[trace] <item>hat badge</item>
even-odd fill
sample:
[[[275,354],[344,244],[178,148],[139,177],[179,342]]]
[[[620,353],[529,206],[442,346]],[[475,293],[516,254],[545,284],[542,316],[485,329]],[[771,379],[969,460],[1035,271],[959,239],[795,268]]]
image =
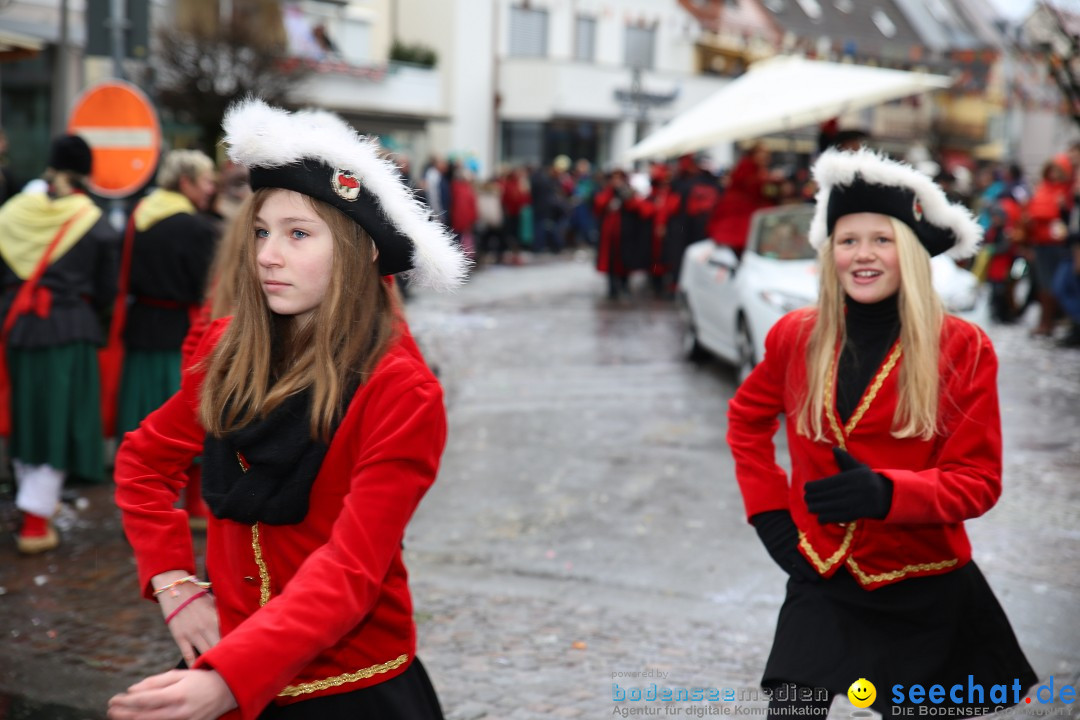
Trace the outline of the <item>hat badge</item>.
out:
[[[912,211],[914,218],[917,222],[921,222],[923,218],[923,209],[918,197],[915,197],[913,204]]]
[[[343,199],[349,201],[355,201],[359,197],[360,187],[360,181],[352,171],[340,168],[335,168],[331,182],[332,187],[335,193]]]

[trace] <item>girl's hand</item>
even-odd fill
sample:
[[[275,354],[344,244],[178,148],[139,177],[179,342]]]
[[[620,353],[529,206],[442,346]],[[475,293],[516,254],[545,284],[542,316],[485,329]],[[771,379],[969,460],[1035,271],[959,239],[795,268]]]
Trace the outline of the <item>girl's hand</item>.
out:
[[[863,518],[884,519],[892,506],[893,484],[891,480],[877,473],[842,449],[834,446],[833,453],[840,472],[828,477],[806,483],[804,487],[804,497],[808,510],[817,516],[821,523],[841,523],[850,522]]]
[[[186,583],[178,587],[178,597],[172,597],[170,593],[163,593],[159,598],[159,605],[165,620],[172,614],[172,619],[167,622],[167,626],[183,656],[185,663],[190,667],[194,664],[198,654],[204,653],[219,642],[220,636],[217,613],[213,596],[192,583]],[[188,604],[181,609],[181,605],[186,602]]]
[[[215,720],[236,707],[235,698],[219,674],[211,670],[173,670],[168,672],[150,677],[128,688],[125,692],[109,699],[108,720]]]
[[[750,520],[769,554],[780,568],[796,581],[814,583],[821,582],[822,577],[798,550],[798,530],[788,510],[774,510],[755,514]]]
[[[194,664],[197,654],[211,649],[220,639],[217,616],[212,595],[205,594],[195,600],[190,599],[203,592],[200,586],[192,582],[174,583],[192,575],[186,570],[170,570],[150,578],[163,616],[186,664],[190,667]],[[174,614],[171,622],[167,619]],[[179,609],[187,601],[187,606]]]

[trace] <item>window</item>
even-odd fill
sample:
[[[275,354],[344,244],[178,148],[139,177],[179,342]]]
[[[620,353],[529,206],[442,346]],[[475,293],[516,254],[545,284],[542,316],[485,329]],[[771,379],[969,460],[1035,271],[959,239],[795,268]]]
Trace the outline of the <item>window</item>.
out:
[[[510,32],[509,55],[515,57],[547,57],[548,14],[546,10],[532,9],[521,7],[512,7],[510,17]]]
[[[655,34],[655,26],[651,27],[628,26],[626,34],[626,65],[632,68],[652,69],[654,62]]]
[[[351,19],[339,23],[337,30],[339,34],[337,37],[330,36],[330,41],[346,60],[356,64],[364,64],[372,61],[371,53],[372,43],[371,35],[372,31],[370,23],[361,20]],[[321,37],[325,37],[325,31]]]
[[[549,122],[504,121],[500,124],[501,146],[500,162],[510,165],[521,165],[525,164],[544,165],[550,164],[557,155],[564,154],[572,158],[584,158],[597,165],[601,165],[609,161],[607,149],[611,146],[611,124],[590,121],[563,119]]]
[[[590,62],[595,61],[596,18],[578,15],[575,22],[575,33],[574,56],[575,60]]]
[[[317,60],[344,61],[358,66],[372,62],[372,29],[368,18],[331,2],[289,3],[284,9],[284,22],[290,54]],[[253,8],[238,2],[236,12],[242,14],[244,23],[253,26],[262,21]]]
[[[543,150],[544,124],[539,122],[520,122],[508,121],[502,123],[502,155],[505,162],[512,164],[537,164],[542,162]]]

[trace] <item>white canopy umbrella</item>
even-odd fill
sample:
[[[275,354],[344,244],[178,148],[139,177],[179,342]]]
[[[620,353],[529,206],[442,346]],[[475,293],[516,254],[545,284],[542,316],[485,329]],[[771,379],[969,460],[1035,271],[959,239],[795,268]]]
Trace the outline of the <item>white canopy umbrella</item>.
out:
[[[844,113],[910,95],[951,86],[950,77],[859,65],[810,60],[801,57],[779,56],[754,64],[748,71],[698,105],[681,114],[631,148],[624,157],[628,160],[670,157],[696,151],[726,141],[736,141],[812,125]]]

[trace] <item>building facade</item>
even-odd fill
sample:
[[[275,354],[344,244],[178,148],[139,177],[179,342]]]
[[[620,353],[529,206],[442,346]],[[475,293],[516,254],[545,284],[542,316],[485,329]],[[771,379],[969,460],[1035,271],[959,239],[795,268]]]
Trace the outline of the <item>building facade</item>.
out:
[[[1076,5],[1040,0],[1016,30],[1016,48],[1012,64],[1003,75],[1011,106],[1017,111],[1011,150],[1030,178],[1038,178],[1042,163],[1080,138],[1080,103],[1074,89],[1070,88],[1068,96],[1060,91],[1059,84],[1076,87],[1080,77],[1080,55],[1075,48],[1076,38],[1080,36],[1080,15],[1070,9]]]
[[[65,126],[67,112],[74,97],[84,86],[83,51],[86,41],[84,13],[85,2],[68,2],[67,22],[62,22],[59,0],[12,0],[0,5],[0,39],[7,37],[6,51],[0,54],[0,123],[8,138],[8,161],[18,180],[28,180],[40,173],[48,151],[51,136]]]
[[[1017,158],[1028,168],[1078,135],[1048,70],[1048,50],[1063,37],[1049,6],[1042,2],[1015,34],[995,19],[989,0],[618,0],[142,0],[126,1],[151,23],[144,46],[127,48],[124,66],[152,99],[154,77],[144,69],[154,50],[154,29],[233,21],[257,26],[268,42],[284,46],[290,62],[303,64],[306,78],[291,91],[289,102],[332,109],[412,163],[414,178],[432,155],[457,155],[485,177],[510,164],[546,164],[559,155],[587,159],[601,167],[619,166],[624,152],[645,135],[724,86],[756,60],[780,53],[953,74],[956,81],[950,92],[901,100],[844,117],[841,125],[868,130],[882,147],[900,154],[918,138],[965,161]],[[115,74],[108,48],[94,47],[93,8],[109,7],[107,0],[10,0],[0,5],[0,122],[10,138],[10,161],[22,178],[39,172],[51,135],[62,129],[73,101],[84,88]],[[772,141],[777,149],[813,153],[816,128],[805,128]],[[186,129],[165,122],[168,142],[189,143]],[[730,165],[734,150],[722,146],[710,152],[718,165]]]
[[[437,12],[425,0],[401,0],[398,31],[403,39],[431,42],[448,61],[441,69],[446,97],[450,98],[446,121],[432,123],[432,143],[439,152],[475,156],[484,174],[508,164],[543,164],[562,154],[607,167],[617,165],[623,152],[651,130],[711,94],[727,80],[699,72],[694,48],[702,26],[674,0],[449,0]]]

